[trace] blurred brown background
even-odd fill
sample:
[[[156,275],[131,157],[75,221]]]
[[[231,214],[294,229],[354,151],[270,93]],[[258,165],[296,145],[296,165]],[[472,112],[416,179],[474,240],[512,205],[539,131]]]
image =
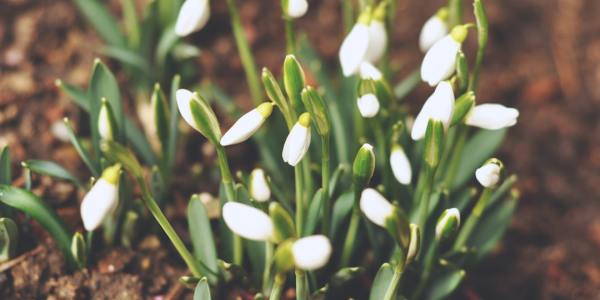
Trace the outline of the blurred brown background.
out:
[[[600,0],[486,0],[486,6],[490,21],[490,40],[486,54],[478,98],[517,107],[521,113],[517,126],[513,128],[499,155],[510,171],[520,175],[519,186],[523,194],[521,204],[505,239],[495,252],[476,271],[468,273],[466,283],[456,297],[462,299],[600,299],[600,145],[600,88]],[[66,116],[77,119],[80,113],[54,86],[54,79],[61,78],[78,85],[86,85],[93,58],[97,56],[101,41],[85,23],[68,0],[0,0],[0,145],[11,144],[15,162],[28,158],[50,158],[74,168],[68,144],[54,139],[50,125]],[[188,39],[204,51],[197,61],[201,76],[214,80],[243,105],[248,105],[244,76],[231,34],[224,1],[212,1],[212,16],[207,28]],[[243,21],[259,66],[267,66],[278,72],[283,59],[284,35],[277,0],[239,0]],[[400,0],[394,31],[393,55],[396,79],[400,79],[419,65],[422,57],[417,48],[417,38],[421,25],[445,1]],[[337,51],[343,37],[338,0],[310,1],[309,13],[297,23],[297,28],[304,31],[333,68],[337,66]],[[431,90],[422,85],[408,100],[417,109]],[[469,18],[472,11],[468,0],[465,15]],[[472,56],[474,42],[465,48]],[[118,13],[118,1],[112,1],[114,8]],[[121,73],[118,78],[125,84],[126,80]]]

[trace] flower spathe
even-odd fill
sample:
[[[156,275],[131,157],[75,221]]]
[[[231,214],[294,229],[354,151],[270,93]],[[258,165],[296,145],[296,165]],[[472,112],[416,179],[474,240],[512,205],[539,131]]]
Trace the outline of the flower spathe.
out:
[[[424,24],[419,37],[419,46],[421,51],[425,53],[438,41],[447,35],[449,30],[446,21],[448,13],[446,8],[439,11],[433,16],[428,19]]]
[[[303,113],[299,118],[297,123],[292,128],[285,141],[282,153],[282,157],[285,162],[292,166],[296,166],[306,153],[310,145],[311,139],[311,128],[310,130],[311,116],[307,113]]]
[[[460,211],[456,208],[451,208],[445,210],[439,218],[435,228],[436,238],[441,239],[445,235],[449,235],[453,233],[457,230],[460,225]]]
[[[224,221],[233,233],[250,240],[262,241],[266,241],[272,238],[274,230],[272,222],[268,215],[262,211],[253,207],[244,204],[233,202],[228,202],[223,206],[222,213]]]
[[[118,181],[120,169],[120,165],[115,165],[104,170],[101,177],[88,192],[83,199],[80,208],[80,212],[84,227],[88,231],[92,231],[98,228],[103,223],[107,216],[111,214],[116,208],[118,204]]]
[[[393,214],[393,205],[389,202],[378,192],[374,189],[368,188],[362,192],[360,200],[360,209],[370,221],[382,227],[385,227],[385,220]]]
[[[369,93],[361,96],[357,101],[357,105],[360,113],[363,118],[371,118],[376,116],[380,108],[380,104],[377,97],[373,93]]]
[[[295,266],[303,270],[309,271],[318,269],[326,265],[331,255],[332,249],[331,243],[327,237],[323,235],[315,235],[298,239],[298,240],[293,243],[292,250]]]
[[[390,156],[390,163],[392,171],[394,176],[398,182],[404,185],[410,185],[412,178],[412,171],[411,167],[410,162],[404,150],[399,145],[395,145],[392,149]]]
[[[421,67],[421,78],[431,86],[435,86],[440,82],[449,78],[456,71],[456,57],[467,34],[467,30],[464,25],[459,25],[452,29],[451,33],[447,35],[435,43],[427,52],[423,60]]]
[[[238,119],[228,131],[223,136],[220,141],[220,145],[227,146],[243,142],[252,136],[262,125],[271,114],[273,109],[273,103],[263,103],[254,109],[248,112]]]
[[[180,10],[178,16],[175,26],[175,34],[181,37],[186,36],[196,31],[201,29],[205,26],[209,19],[210,15],[210,9],[209,0],[186,0],[182,5]]]
[[[265,173],[262,169],[258,168],[253,170],[250,176],[250,183],[249,190],[251,197],[255,200],[259,202],[265,202],[269,200],[271,196],[271,191],[269,187]]]
[[[464,122],[468,125],[490,130],[496,130],[512,126],[516,124],[519,113],[517,109],[504,106],[500,104],[481,104],[472,108]]]
[[[497,164],[492,162],[488,162],[481,167],[476,170],[475,174],[478,181],[483,187],[490,188],[495,186],[498,182],[500,178],[501,166]]]
[[[340,62],[342,69],[343,75],[347,77],[357,73],[362,62],[365,61],[365,57],[369,49],[369,25],[358,21],[353,27],[344,40],[340,48],[339,55]]]
[[[308,9],[308,2],[305,0],[288,0],[287,13],[289,17],[293,18],[297,18],[301,17],[305,15]]]
[[[423,138],[425,134],[429,120],[430,119],[442,122],[446,128],[448,127],[452,113],[455,99],[452,85],[447,81],[442,81],[436,88],[432,95],[428,98],[414,121],[411,131],[411,136],[413,140],[419,140]]]
[[[193,94],[191,91],[184,89],[180,89],[176,91],[176,99],[179,111],[183,119],[192,127],[198,131],[201,131],[195,121],[192,114],[190,104],[193,99]]]

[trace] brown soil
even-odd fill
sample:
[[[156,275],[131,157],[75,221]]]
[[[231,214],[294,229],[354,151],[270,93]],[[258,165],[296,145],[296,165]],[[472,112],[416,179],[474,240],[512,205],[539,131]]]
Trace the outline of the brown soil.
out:
[[[600,297],[600,220],[600,124],[598,120],[600,95],[600,21],[596,15],[600,8],[600,2],[575,0],[507,0],[503,1],[486,1],[491,27],[490,39],[478,99],[498,101],[519,108],[521,114],[518,125],[513,129],[499,155],[511,171],[518,174],[523,195],[519,209],[503,242],[487,260],[469,275],[457,298],[476,299],[591,299]],[[27,158],[53,159],[74,171],[83,170],[77,155],[69,144],[56,139],[49,130],[53,123],[68,115],[77,125],[81,112],[54,88],[54,79],[61,78],[78,85],[85,85],[100,41],[86,25],[69,2],[64,0],[3,0],[0,8],[0,144],[10,144],[15,164]],[[136,299],[154,296],[180,296],[181,287],[174,281],[186,271],[169,247],[160,247],[161,240],[150,236],[134,250],[110,249],[93,257],[94,265],[88,271],[66,274],[63,261],[38,228],[33,224],[29,244],[14,264],[0,270],[0,299],[27,299],[45,296],[51,299],[87,298],[91,295],[106,299]],[[229,29],[224,1],[213,1],[213,15],[207,28],[189,39],[204,50],[197,62],[203,77],[212,79],[237,98],[240,105],[249,105],[243,73]],[[268,1],[240,1],[242,17],[259,65],[271,67],[278,74],[284,47],[282,26],[278,11]],[[420,25],[441,1],[400,0],[394,43],[393,64],[399,79],[419,65],[421,57],[415,45]],[[336,53],[342,38],[338,1],[311,1],[310,13],[298,23],[331,66],[336,66]],[[73,227],[79,226],[76,191],[67,185],[38,177],[35,186]],[[168,213],[170,219],[183,220],[184,199],[179,199]],[[429,91],[422,86],[411,96],[410,103],[420,103]],[[181,158],[179,163],[197,163],[198,158]],[[126,83],[125,75],[118,73],[119,81]]]

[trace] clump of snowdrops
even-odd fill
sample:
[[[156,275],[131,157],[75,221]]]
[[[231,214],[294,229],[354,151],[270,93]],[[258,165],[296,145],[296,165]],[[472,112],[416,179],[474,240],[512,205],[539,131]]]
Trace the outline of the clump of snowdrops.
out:
[[[341,1],[347,35],[339,48],[340,76],[325,69],[306,37],[297,38],[293,19],[302,17],[310,8],[306,0],[281,0],[281,6],[286,34],[287,55],[282,55],[282,78],[278,79],[266,68],[259,74],[243,30],[234,0],[227,0],[233,30],[255,108],[242,113],[223,92],[214,86],[203,85],[199,90],[181,88],[180,77],[175,75],[170,83],[155,84],[150,93],[151,122],[143,130],[124,114],[120,89],[112,72],[99,59],[95,62],[87,91],[59,80],[56,84],[89,114],[91,137],[79,137],[65,118],[63,135],[72,143],[90,172],[91,180],[81,180],[54,162],[37,160],[23,161],[25,187],[11,186],[10,152],[5,147],[0,155],[0,259],[9,260],[18,250],[18,229],[15,208],[31,216],[49,231],[73,269],[88,267],[90,253],[96,250],[94,232],[103,232],[104,245],[119,244],[133,248],[142,226],[155,219],[187,266],[190,274],[179,278],[184,285],[195,286],[195,297],[205,299],[226,297],[228,284],[234,283],[256,294],[256,298],[280,299],[285,289],[294,286],[296,299],[353,297],[375,299],[442,299],[454,292],[467,274],[466,270],[486,255],[500,239],[509,222],[520,195],[512,187],[517,176],[506,176],[504,164],[493,156],[509,128],[517,123],[518,111],[500,104],[478,103],[477,86],[488,34],[488,25],[482,0],[473,0],[474,23],[463,23],[463,0],[452,0],[431,15],[422,28],[418,45],[424,55],[421,67],[396,84],[391,83],[395,71],[390,66],[390,27],[403,25],[394,18],[395,1]],[[162,211],[176,192],[172,188],[176,150],[180,147],[180,117],[215,149],[221,181],[218,196],[205,193],[190,195],[187,215],[192,251],[175,231]],[[183,2],[153,1],[147,10],[158,14],[166,36],[155,44],[164,60],[174,49],[159,48],[171,36],[182,39],[205,26],[210,16],[209,0],[187,0]],[[73,233],[41,198],[30,191],[34,172],[72,182],[82,192],[81,213],[84,231]],[[113,38],[105,21],[113,18],[97,1],[78,2],[94,26],[110,44],[127,40],[139,46],[140,30],[146,24],[136,20],[134,7],[127,7],[127,37]],[[255,170],[231,170],[226,149],[240,143],[259,152]],[[403,99],[422,81],[432,88],[415,118],[411,116]],[[477,38],[478,45],[471,66],[462,46],[467,38]],[[216,117],[213,106],[236,120],[226,131],[221,130],[228,123]],[[129,68],[137,82],[149,81],[145,73]],[[369,278],[368,289],[351,287],[360,278]],[[131,46],[128,51],[141,56],[142,50]],[[160,14],[160,8],[178,13]],[[306,83],[308,71],[315,83]],[[113,56],[125,53],[111,48]],[[95,15],[89,7],[103,11]]]

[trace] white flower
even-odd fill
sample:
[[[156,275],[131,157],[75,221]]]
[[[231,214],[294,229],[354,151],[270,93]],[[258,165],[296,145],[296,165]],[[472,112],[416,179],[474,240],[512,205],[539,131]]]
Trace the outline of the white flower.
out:
[[[339,58],[344,76],[351,76],[357,72],[361,64],[365,59],[365,57],[369,49],[369,28],[365,23],[358,22],[353,27],[344,40],[339,51]]]
[[[369,62],[362,62],[359,69],[359,73],[362,79],[371,79],[377,81],[382,79],[383,77],[381,71],[372,64]]]
[[[445,230],[455,231],[460,225],[460,211],[456,208],[451,208],[445,210],[442,214],[435,227],[436,237],[440,239]],[[451,220],[454,224],[448,224]],[[451,225],[451,227],[447,226]]]
[[[419,140],[423,138],[426,132],[427,126],[430,118],[431,119],[442,122],[447,129],[452,113],[455,99],[452,87],[450,83],[446,81],[442,81],[436,88],[434,92],[426,101],[416,118],[412,127],[411,136],[413,140]]]
[[[435,43],[427,52],[423,60],[421,67],[421,78],[431,86],[436,86],[439,82],[447,79],[455,72],[456,66],[456,57],[467,34],[467,30],[465,26],[459,25],[454,28],[450,33]]]
[[[307,113],[303,113],[299,118],[297,123],[292,128],[284,144],[282,155],[283,160],[292,166],[296,166],[303,157],[307,151],[311,142],[310,115]]]
[[[188,35],[195,31],[202,29],[208,21],[210,16],[210,11],[209,0],[186,0],[182,5],[177,19],[175,27],[175,31],[176,35],[183,37]]]
[[[368,49],[365,55],[365,60],[371,63],[375,63],[379,61],[385,52],[387,45],[387,35],[385,25],[383,21],[374,19],[369,24],[369,28]]]
[[[269,200],[271,196],[271,191],[268,184],[264,171],[258,168],[253,170],[250,176],[250,185],[249,190],[251,197],[255,200],[259,202],[265,202]]]
[[[427,20],[424,25],[420,33],[419,40],[419,47],[422,52],[426,52],[438,41],[447,35],[449,30],[447,25],[445,21],[436,14]]]
[[[191,91],[184,89],[180,89],[176,91],[176,99],[179,111],[183,119],[192,127],[198,131],[201,131],[195,121],[192,114],[190,104],[193,99],[193,94]]]
[[[114,136],[114,131],[112,127],[111,121],[110,119],[109,108],[107,104],[102,104],[101,108],[99,112],[98,121],[98,130],[100,137],[104,140],[113,140]]]
[[[307,12],[308,6],[308,2],[305,0],[290,0],[288,1],[287,14],[292,18],[298,18],[303,16]]]
[[[328,262],[332,251],[332,247],[328,238],[323,235],[315,235],[313,236],[301,238],[294,242],[292,248],[292,252],[294,260],[294,263],[298,268],[309,271],[321,268]]]
[[[392,215],[393,211],[393,205],[389,202],[378,192],[375,189],[369,188],[363,191],[361,195],[360,202],[360,209],[366,216],[370,221],[382,227],[385,227],[385,222],[388,217]]]
[[[517,117],[519,116],[519,112],[517,109],[504,106],[500,104],[482,104],[474,107],[468,115],[465,122],[468,125],[490,130],[495,130],[515,125],[517,122]]]
[[[264,103],[245,114],[237,120],[234,124],[223,136],[220,141],[220,145],[227,146],[243,142],[253,135],[262,125],[272,112],[273,104],[271,103]]]
[[[233,202],[228,202],[223,206],[222,215],[225,223],[230,228],[232,232],[242,237],[250,240],[263,241],[271,239],[274,231],[272,222],[269,216],[261,210],[244,204]]]
[[[412,171],[409,159],[403,149],[398,145],[394,146],[390,155],[390,163],[392,171],[396,180],[400,183],[404,185],[408,185],[411,183],[412,175]]]
[[[371,118],[377,115],[378,111],[379,113],[380,105],[378,99],[374,94],[369,93],[360,97],[357,101],[358,108],[360,113],[363,118]]]
[[[487,163],[476,170],[475,174],[478,181],[483,187],[489,188],[495,186],[498,182],[500,178],[501,168],[498,164],[494,163]]]
[[[80,208],[80,212],[84,227],[88,231],[92,231],[96,229],[101,225],[108,215],[114,212],[114,211],[118,205],[118,181],[120,168],[119,164],[106,169],[103,173],[101,177],[88,192],[83,199]]]

